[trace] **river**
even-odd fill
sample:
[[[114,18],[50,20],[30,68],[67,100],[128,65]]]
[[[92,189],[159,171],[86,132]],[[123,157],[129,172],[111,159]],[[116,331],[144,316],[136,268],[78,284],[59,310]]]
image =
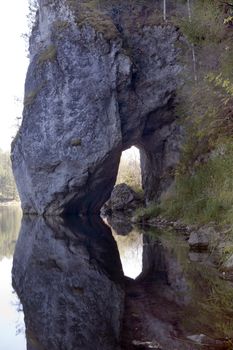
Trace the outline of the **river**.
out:
[[[21,215],[21,211],[17,206],[11,207],[0,207],[0,282],[0,348],[3,350],[25,350],[26,346],[25,333],[22,307],[16,294],[12,287],[11,272],[13,260],[13,255],[20,227]]]
[[[164,349],[168,350],[223,349],[233,349],[233,293],[232,282],[225,279],[217,267],[215,252],[190,252],[185,235],[168,229],[161,231],[152,227],[142,228],[133,226],[125,219],[103,222],[97,217],[78,219],[73,217],[68,219],[25,217],[20,227],[21,213],[18,207],[1,207],[0,212],[0,340],[0,350],[99,350]]]

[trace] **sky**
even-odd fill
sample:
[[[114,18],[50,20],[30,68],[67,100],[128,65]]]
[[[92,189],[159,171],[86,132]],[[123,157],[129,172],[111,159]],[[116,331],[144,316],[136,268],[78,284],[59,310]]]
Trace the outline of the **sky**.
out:
[[[0,335],[0,339],[1,349],[6,350],[14,350],[12,349],[22,350],[26,349],[26,345],[24,325],[24,321],[23,312],[18,312],[17,308],[19,304],[19,301],[16,295],[13,291],[11,283],[11,272],[13,260],[11,256],[11,258],[3,258],[0,262],[0,274],[1,278],[0,293],[0,328],[1,330]]]
[[[28,0],[15,0],[11,1],[0,1],[0,47],[1,51],[0,58],[0,148],[4,150],[10,150],[10,146],[12,139],[16,132],[16,118],[22,116],[22,106],[24,86],[24,82],[28,63],[25,40],[22,38],[22,34],[28,33],[27,15],[28,11]],[[18,98],[22,102],[17,102]]]

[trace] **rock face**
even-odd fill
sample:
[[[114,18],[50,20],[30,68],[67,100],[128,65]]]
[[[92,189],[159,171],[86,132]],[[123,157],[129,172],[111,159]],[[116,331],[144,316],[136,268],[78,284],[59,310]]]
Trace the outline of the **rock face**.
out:
[[[138,146],[141,151],[143,184],[148,200],[158,197],[172,182],[172,171],[179,158],[179,146],[181,131],[176,122],[176,115],[174,111],[174,102],[178,79],[179,68],[175,46],[178,36],[177,30],[170,25],[157,25],[151,19],[156,12],[156,2],[153,9],[137,4],[129,19],[129,5],[127,1],[120,5],[111,5],[107,1],[103,9],[81,1],[61,0],[51,1],[39,0],[39,9],[36,23],[30,39],[30,63],[26,80],[23,120],[22,125],[12,145],[12,157],[13,169],[21,200],[24,213],[34,213],[46,215],[60,215],[73,212],[80,213],[97,213],[109,197],[115,182],[120,158],[122,151],[133,145]]]
[[[33,219],[23,218],[19,239],[15,250],[12,274],[13,284],[23,306],[25,318],[27,345],[28,350],[44,349],[59,350],[73,350],[77,349],[94,350],[119,350],[120,333],[124,307],[124,294],[123,273],[116,243],[111,234],[111,230],[98,219],[93,222],[77,220],[67,223],[52,220],[46,221],[42,217]]]

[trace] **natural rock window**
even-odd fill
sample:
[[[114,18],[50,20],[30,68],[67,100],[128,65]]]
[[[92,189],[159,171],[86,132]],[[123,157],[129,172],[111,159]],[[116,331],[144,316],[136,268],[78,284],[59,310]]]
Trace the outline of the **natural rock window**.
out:
[[[119,166],[117,179],[116,184],[125,183],[136,191],[138,191],[142,190],[141,175],[140,160],[140,156],[139,149],[136,147],[132,146],[131,148],[122,152],[121,158]]]

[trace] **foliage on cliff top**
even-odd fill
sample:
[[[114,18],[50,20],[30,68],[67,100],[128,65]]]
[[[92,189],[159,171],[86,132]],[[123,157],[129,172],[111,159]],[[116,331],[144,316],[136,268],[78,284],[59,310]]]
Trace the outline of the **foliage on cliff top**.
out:
[[[109,16],[101,10],[101,1],[94,0],[84,1],[78,2],[74,0],[68,0],[69,5],[75,15],[76,24],[80,27],[87,25],[93,26],[99,33],[102,33],[104,37],[108,40],[113,39],[117,37],[119,33],[113,22]]]
[[[120,35],[119,30],[120,32],[124,26],[124,33],[127,37],[127,34],[140,30],[141,31],[144,26],[164,25],[163,17],[161,10],[157,3],[155,4],[149,0],[136,0],[130,1],[118,0],[83,0],[78,2],[75,0],[66,0],[75,15],[76,22],[79,27],[86,25],[92,26],[108,40],[113,39]]]
[[[182,33],[186,35],[190,42],[196,45],[201,45],[206,42],[210,42],[210,41],[218,43],[223,39],[225,34],[224,19],[224,13],[219,5],[218,1],[197,0],[199,1],[195,1],[192,7],[190,16],[185,17],[179,17],[179,13],[175,21],[179,26]]]

